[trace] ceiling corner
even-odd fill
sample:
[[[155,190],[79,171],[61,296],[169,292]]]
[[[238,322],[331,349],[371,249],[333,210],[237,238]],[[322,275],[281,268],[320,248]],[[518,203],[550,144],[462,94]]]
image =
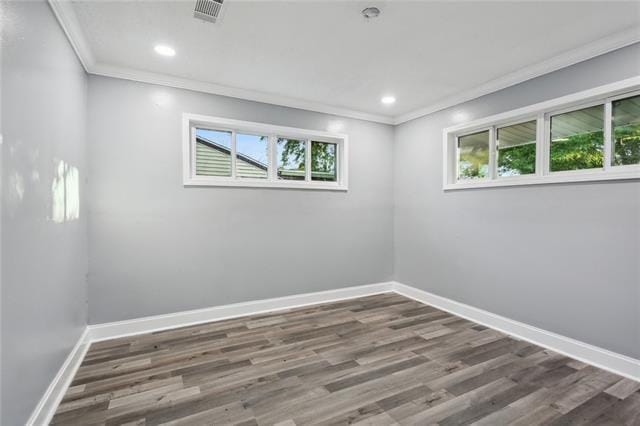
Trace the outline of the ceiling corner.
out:
[[[365,112],[342,107],[251,90],[231,87],[172,76],[172,75],[144,71],[123,67],[114,66],[97,62],[90,48],[72,5],[69,0],[48,0],[49,4],[86,72],[92,74],[190,90],[230,97],[311,111],[391,125],[395,124],[393,117]]]
[[[90,73],[95,63],[95,59],[80,25],[72,5],[70,1],[60,0],[47,0],[52,10],[84,68],[86,72]]]
[[[394,117],[394,125],[398,125],[403,123],[486,95],[570,66],[627,46],[640,42],[640,27],[633,26],[622,31],[600,39],[593,42],[562,53],[544,61],[526,67],[487,82],[471,90],[465,91],[446,98],[441,101],[407,113],[399,115]]]
[[[258,91],[227,86],[178,77],[167,74],[142,71],[131,68],[114,66],[97,62],[74,10],[72,2],[68,0],[48,0],[48,3],[87,73],[202,92],[293,108],[392,125],[398,125],[486,95],[621,48],[640,42],[640,27],[633,26],[619,32],[560,54],[543,61],[522,68],[467,90],[445,98],[410,112],[394,116],[375,114],[318,102]]]

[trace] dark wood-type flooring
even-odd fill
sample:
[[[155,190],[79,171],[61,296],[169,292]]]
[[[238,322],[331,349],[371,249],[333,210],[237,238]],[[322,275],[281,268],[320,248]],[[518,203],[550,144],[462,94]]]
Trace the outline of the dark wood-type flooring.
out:
[[[365,424],[512,425],[563,424],[640,425],[640,384],[506,335],[393,293],[355,299],[93,343],[55,415],[52,425],[155,425],[160,424],[201,425],[224,424],[252,425]]]

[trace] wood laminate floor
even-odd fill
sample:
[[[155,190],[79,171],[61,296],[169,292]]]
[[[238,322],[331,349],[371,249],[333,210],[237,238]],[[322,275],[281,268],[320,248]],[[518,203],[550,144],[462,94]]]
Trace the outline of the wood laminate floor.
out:
[[[228,424],[254,425],[363,424],[515,425],[558,424],[640,425],[640,384],[538,347],[393,293],[389,293],[274,313],[252,316],[95,343],[90,348],[52,422],[57,425],[151,425],[164,424],[197,425]]]

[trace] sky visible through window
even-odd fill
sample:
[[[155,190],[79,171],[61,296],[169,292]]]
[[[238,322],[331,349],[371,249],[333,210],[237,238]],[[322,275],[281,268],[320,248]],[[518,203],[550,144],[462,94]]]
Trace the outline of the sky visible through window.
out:
[[[265,165],[268,165],[268,138],[265,136],[260,136],[236,133],[236,146],[237,152],[253,159]]]
[[[260,141],[260,136],[237,133],[236,136],[236,148],[239,153],[250,157],[264,164],[268,164],[268,156],[265,146],[267,144],[266,139]],[[196,135],[223,146],[227,148],[231,149],[231,132],[202,129],[197,128],[196,131]]]
[[[231,145],[231,132],[213,130],[203,129],[198,128],[196,131],[196,135],[223,146],[230,149]]]

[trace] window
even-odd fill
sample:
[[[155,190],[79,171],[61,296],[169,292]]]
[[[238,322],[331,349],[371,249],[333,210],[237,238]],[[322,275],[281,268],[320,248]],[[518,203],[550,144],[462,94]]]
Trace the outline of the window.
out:
[[[613,146],[612,165],[635,165],[640,164],[640,95],[614,101],[612,107],[613,129]]]
[[[201,176],[231,176],[232,172],[231,153],[231,143],[232,133],[227,131],[220,131],[201,128],[195,128],[196,140],[196,175]]]
[[[332,190],[347,190],[347,135],[300,129],[189,114],[183,114],[183,177],[185,185],[218,186],[275,187]]]
[[[489,140],[490,134],[489,130],[458,137],[458,150],[459,154],[458,163],[458,179],[475,179],[488,177],[489,171]]]
[[[278,138],[277,144],[278,152],[278,179],[287,180],[300,180],[304,181],[306,177],[306,172],[305,168],[306,164],[306,141],[302,140],[283,138]]]
[[[535,173],[536,169],[536,121],[532,120],[527,122],[498,128],[496,132],[497,168],[497,173],[499,177],[526,175]]]
[[[269,153],[268,136],[253,135],[238,133],[236,136],[236,173],[239,178],[250,178],[267,179],[268,175]]]
[[[450,189],[565,182],[640,178],[640,77],[631,79],[475,121],[444,129],[444,190]]]
[[[551,140],[550,153],[550,168],[551,172],[560,171],[603,168],[604,150],[604,105],[595,106],[561,114],[551,116],[550,121]]]
[[[315,181],[328,181],[335,182],[337,179],[337,144],[315,141],[311,141],[311,179]]]

